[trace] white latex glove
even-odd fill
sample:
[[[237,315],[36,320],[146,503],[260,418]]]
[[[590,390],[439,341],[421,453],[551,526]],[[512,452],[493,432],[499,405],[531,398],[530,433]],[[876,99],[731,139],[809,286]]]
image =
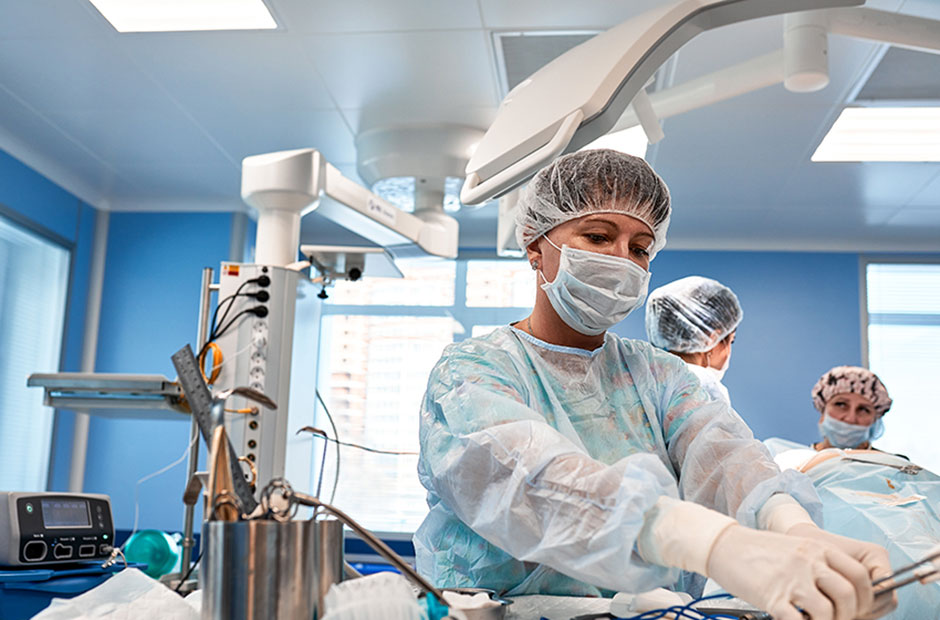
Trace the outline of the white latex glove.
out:
[[[801,609],[813,620],[854,620],[857,616],[871,612],[873,597],[870,574],[864,565],[832,544],[809,538],[756,530],[738,525],[732,525],[723,531],[714,544],[707,561],[707,574],[730,593],[768,612],[777,620],[802,620]]]
[[[811,524],[798,524],[788,530],[787,535],[803,537],[833,545],[862,564],[868,571],[869,579],[873,581],[891,574],[892,570],[890,564],[888,552],[882,547],[873,543],[865,542],[827,532]],[[897,597],[895,592],[890,595],[876,596],[872,610],[858,617],[867,619],[880,617],[896,608],[897,604]]]

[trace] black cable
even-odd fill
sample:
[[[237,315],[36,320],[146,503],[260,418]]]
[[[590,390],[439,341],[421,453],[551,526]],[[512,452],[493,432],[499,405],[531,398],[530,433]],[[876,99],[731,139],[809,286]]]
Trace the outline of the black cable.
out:
[[[198,564],[202,558],[205,547],[201,546],[199,555],[194,562],[189,566],[187,571],[181,577],[179,582],[175,588],[174,587],[174,592],[179,593],[180,589],[185,582],[189,577],[194,569]]]
[[[338,485],[340,468],[340,451],[338,447],[336,449],[336,464],[334,482],[329,503],[333,505]],[[334,433],[334,437],[339,440],[337,428],[326,404],[319,390],[315,390],[317,397],[324,409]]]
[[[224,322],[236,299],[239,295],[244,287],[253,282],[251,279],[245,281],[236,289],[235,293],[225,298],[218,303],[214,312],[209,332],[210,336],[210,340],[212,340],[211,335],[215,332],[217,325],[216,319],[218,318],[218,313],[223,304],[227,301],[229,302],[227,307],[221,318],[219,319],[219,323]]]
[[[419,452],[407,451],[397,451],[378,449],[350,442],[346,442],[335,439],[327,435],[325,431],[312,427],[306,427],[297,432],[308,431],[314,436],[318,437],[341,446],[355,448],[372,453],[385,455],[402,456],[418,456]]]
[[[239,318],[246,314],[254,314],[255,316],[262,317],[267,316],[268,312],[266,306],[256,306],[244,309],[239,312],[223,327],[219,329],[217,333],[212,334],[207,344],[216,340],[222,336]]]

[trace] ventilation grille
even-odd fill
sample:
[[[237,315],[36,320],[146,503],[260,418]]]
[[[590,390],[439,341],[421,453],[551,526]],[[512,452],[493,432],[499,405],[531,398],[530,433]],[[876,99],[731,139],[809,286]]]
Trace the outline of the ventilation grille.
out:
[[[881,101],[940,101],[940,54],[927,53],[892,47],[887,52],[855,98],[856,102]]]
[[[552,60],[576,46],[595,36],[600,31],[587,31],[582,30],[574,32],[502,32],[494,33],[494,42],[503,90],[503,97],[510,90]]]

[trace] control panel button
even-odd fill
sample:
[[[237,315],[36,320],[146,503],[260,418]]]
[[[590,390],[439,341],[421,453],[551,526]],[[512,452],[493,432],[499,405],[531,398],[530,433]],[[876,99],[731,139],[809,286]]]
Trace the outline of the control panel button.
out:
[[[23,550],[23,555],[26,561],[31,562],[35,562],[42,561],[46,557],[48,550],[47,544],[43,541],[39,540],[33,540],[25,543]]]

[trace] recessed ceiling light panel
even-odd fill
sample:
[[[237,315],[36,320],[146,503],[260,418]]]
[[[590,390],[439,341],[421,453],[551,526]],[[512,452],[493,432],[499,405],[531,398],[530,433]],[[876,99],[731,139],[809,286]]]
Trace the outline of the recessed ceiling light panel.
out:
[[[100,13],[120,32],[149,32],[274,29],[278,26],[263,0],[90,0]]]
[[[940,162],[940,107],[854,107],[843,111],[810,159],[816,162]]]

